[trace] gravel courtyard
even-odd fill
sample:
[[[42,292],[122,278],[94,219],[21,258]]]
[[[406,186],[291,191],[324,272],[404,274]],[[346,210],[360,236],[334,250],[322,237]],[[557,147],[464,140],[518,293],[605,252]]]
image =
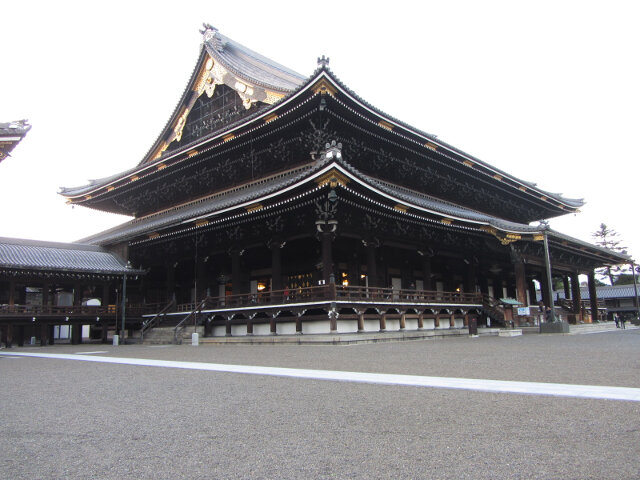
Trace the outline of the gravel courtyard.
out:
[[[57,353],[228,364],[449,377],[612,386],[640,388],[640,329],[580,335],[528,335],[510,338],[482,337],[344,346],[283,345],[119,346],[92,345],[14,348],[0,351],[0,396],[2,431],[0,438],[0,479],[188,479],[414,478],[491,479],[510,478],[629,479],[640,478],[640,402],[573,398],[330,381],[16,356],[15,353]]]

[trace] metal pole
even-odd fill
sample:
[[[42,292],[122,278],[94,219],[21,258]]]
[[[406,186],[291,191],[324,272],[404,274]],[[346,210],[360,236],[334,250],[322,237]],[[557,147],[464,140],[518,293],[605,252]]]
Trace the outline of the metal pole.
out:
[[[545,228],[543,236],[544,238],[545,263],[547,280],[547,286],[549,294],[550,304],[550,322],[556,322],[555,316],[553,296],[553,288],[551,274],[551,269],[549,249],[548,242],[548,228]]]
[[[121,337],[121,341],[123,345],[124,343],[125,328],[126,308],[126,286],[127,276],[125,273],[123,276],[123,280],[122,303],[122,318]]]
[[[636,275],[636,267],[634,262],[631,263],[633,277],[633,281],[635,297],[636,315],[636,319],[640,321],[640,304],[638,296],[637,280]]]

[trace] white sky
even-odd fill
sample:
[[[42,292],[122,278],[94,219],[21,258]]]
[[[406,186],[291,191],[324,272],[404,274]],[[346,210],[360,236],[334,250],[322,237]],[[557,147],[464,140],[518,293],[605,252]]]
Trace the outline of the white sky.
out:
[[[637,216],[638,134],[640,130],[640,2],[631,1],[407,1],[237,2],[199,1],[110,2],[24,1],[3,4],[0,34],[0,123],[27,118],[34,127],[9,158],[0,163],[1,236],[72,242],[127,219],[66,204],[58,188],[85,185],[88,179],[113,175],[137,164],[160,133],[184,90],[199,53],[201,23],[207,22],[240,43],[303,74],[311,75],[321,54],[331,57],[330,68],[349,88],[380,109],[522,179],[538,183],[541,188],[588,201],[581,213],[550,221],[553,228],[587,241],[602,222],[617,231],[633,256],[640,255],[640,227]]]

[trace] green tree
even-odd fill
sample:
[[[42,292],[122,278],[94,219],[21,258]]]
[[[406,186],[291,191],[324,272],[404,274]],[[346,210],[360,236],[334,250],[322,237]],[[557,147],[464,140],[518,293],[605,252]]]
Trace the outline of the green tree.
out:
[[[626,254],[626,248],[622,246],[622,241],[618,232],[610,228],[602,222],[598,231],[592,233],[596,244],[602,247],[618,253]],[[616,282],[616,277],[622,273],[624,269],[622,265],[612,265],[596,270],[597,274],[607,277],[610,285],[614,285]]]

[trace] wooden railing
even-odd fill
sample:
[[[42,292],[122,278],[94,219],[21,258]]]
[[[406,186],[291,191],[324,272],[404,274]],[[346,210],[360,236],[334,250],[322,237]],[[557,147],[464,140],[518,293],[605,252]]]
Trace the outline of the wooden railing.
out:
[[[144,321],[141,327],[140,332],[140,338],[142,342],[144,339],[144,334],[148,331],[160,324],[165,317],[168,312],[173,308],[175,304],[175,300],[172,299],[164,308],[157,313],[151,318]]]
[[[400,290],[388,288],[381,288],[354,286],[330,285],[317,286],[293,289],[288,289],[250,294],[228,295],[224,297],[209,297],[206,309],[228,309],[302,303],[320,303],[330,301],[351,301],[360,303],[367,302],[406,304],[447,304],[451,305],[464,304],[471,304],[478,305],[482,304],[482,295],[475,293],[452,292],[413,290]],[[176,305],[176,312],[193,312],[197,305],[193,303]]]
[[[0,305],[0,317],[5,316],[20,316],[27,317],[31,316],[36,317],[40,316],[77,317],[82,316],[86,317],[99,316],[103,317],[119,315],[121,313],[120,306],[113,305],[97,306],[84,306],[80,305],[70,306],[34,305]],[[137,316],[158,311],[162,307],[154,304],[148,304],[146,305],[131,305],[126,307],[126,315]]]

